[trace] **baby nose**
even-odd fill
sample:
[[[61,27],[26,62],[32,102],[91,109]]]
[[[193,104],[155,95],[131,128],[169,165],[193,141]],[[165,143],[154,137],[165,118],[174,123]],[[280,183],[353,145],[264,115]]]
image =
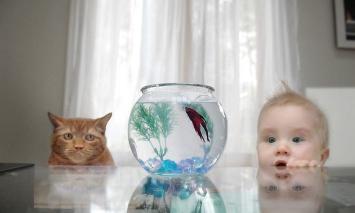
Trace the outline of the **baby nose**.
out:
[[[287,145],[284,145],[282,144],[278,146],[276,151],[276,155],[287,155],[287,157],[290,153],[290,151]]]

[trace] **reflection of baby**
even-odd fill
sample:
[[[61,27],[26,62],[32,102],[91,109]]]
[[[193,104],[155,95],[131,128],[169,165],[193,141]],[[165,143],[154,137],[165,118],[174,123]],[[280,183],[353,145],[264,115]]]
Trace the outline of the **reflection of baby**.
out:
[[[324,180],[321,168],[303,168],[293,169],[274,167],[260,167],[258,173],[257,180],[258,178],[258,189],[260,212],[263,213],[271,212],[275,213],[279,212],[281,213],[290,212],[315,213],[320,212],[323,203],[324,189]]]
[[[277,94],[267,101],[263,107],[259,115],[258,126],[258,139],[257,148],[259,165],[297,167],[307,167],[322,166],[329,156],[328,139],[328,129],[326,117],[318,107],[305,97],[300,95],[293,91],[285,85],[285,89],[281,93]]]

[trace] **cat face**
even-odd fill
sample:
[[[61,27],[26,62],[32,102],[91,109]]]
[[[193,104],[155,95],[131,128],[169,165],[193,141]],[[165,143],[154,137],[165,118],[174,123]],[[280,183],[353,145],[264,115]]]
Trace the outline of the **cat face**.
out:
[[[61,158],[70,161],[74,164],[87,164],[88,161],[93,160],[106,150],[106,142],[105,133],[106,125],[110,118],[112,114],[110,113],[101,118],[95,119],[67,119],[48,113],[49,118],[54,128],[52,136],[52,152]]]

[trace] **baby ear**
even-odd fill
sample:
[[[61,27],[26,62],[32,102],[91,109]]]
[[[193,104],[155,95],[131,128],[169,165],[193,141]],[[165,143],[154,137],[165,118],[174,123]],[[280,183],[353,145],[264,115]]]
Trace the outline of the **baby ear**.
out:
[[[49,119],[51,122],[54,128],[56,128],[63,125],[64,121],[64,119],[49,112],[48,111],[48,115]]]
[[[322,164],[324,164],[329,157],[330,153],[330,152],[329,148],[325,148],[322,150],[321,157]]]
[[[105,133],[106,127],[107,124],[111,117],[112,117],[112,113],[111,112],[106,115],[100,118],[96,119],[96,123],[97,127],[99,127],[103,132],[104,133]]]

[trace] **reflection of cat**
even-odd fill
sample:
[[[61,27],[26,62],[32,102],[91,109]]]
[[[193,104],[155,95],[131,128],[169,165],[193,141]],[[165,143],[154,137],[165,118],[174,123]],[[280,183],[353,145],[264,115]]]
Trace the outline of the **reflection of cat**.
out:
[[[115,171],[113,167],[101,166],[51,166],[48,170],[48,176],[45,175],[36,180],[37,181],[34,188],[34,202],[35,208],[56,209],[58,210],[55,212],[68,212],[68,209],[86,209],[95,206],[101,208],[103,213],[105,210],[109,210],[107,189],[109,188],[108,183],[109,185],[108,179]],[[76,212],[78,211],[72,210],[71,212]],[[61,211],[58,209],[66,209]]]
[[[54,128],[51,140],[52,143],[51,148],[51,153],[48,161],[49,165],[114,165],[112,157],[106,145],[105,132],[107,123],[113,114],[110,113],[101,118],[95,119],[67,119],[48,113],[49,118],[54,127]]]

